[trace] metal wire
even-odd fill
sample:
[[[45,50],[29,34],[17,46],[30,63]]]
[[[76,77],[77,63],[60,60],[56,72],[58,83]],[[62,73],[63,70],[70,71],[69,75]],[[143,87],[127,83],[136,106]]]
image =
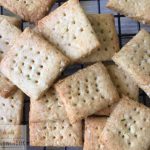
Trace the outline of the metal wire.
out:
[[[137,33],[127,34],[122,34],[121,26],[121,22],[122,18],[123,18],[126,16],[118,14],[114,15],[115,19],[117,19],[118,27],[118,34],[120,43],[120,47],[122,47],[123,46],[122,39],[126,38],[130,38],[129,39],[133,37]],[[23,112],[23,122],[21,122],[25,125],[28,125],[29,123],[29,115],[26,109],[29,108],[30,102],[28,97],[26,97],[23,110],[24,114]],[[147,103],[148,105],[149,98],[147,98],[146,94],[142,91],[140,91],[140,96],[139,94],[140,99],[140,103],[141,102],[146,105]],[[98,11],[97,13],[101,13],[101,0],[79,0],[82,1],[97,1],[97,5]],[[59,6],[63,3],[67,0],[57,0],[58,7]],[[137,22],[137,30],[138,32],[141,28],[141,24]],[[26,23],[26,22],[22,20],[21,27],[22,32],[24,28],[24,23]],[[0,14],[2,14],[3,16],[4,8],[0,6]],[[84,65],[81,64],[81,65],[75,67],[79,69],[81,68],[84,68]],[[27,145],[29,145],[29,138],[26,139],[28,139],[27,141]],[[48,148],[44,147],[43,146],[43,150],[45,150]],[[65,147],[64,150],[66,150],[69,148]],[[28,130],[29,132],[29,127]],[[29,136],[29,133],[28,134]]]

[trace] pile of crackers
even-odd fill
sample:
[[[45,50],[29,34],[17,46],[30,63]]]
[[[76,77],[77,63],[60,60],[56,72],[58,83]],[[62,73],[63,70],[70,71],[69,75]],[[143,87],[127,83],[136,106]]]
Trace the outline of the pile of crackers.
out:
[[[1,107],[0,114],[0,132],[5,130],[5,134],[0,134],[0,142],[8,141],[14,143],[16,138],[20,138],[21,134],[19,126],[22,121],[22,113],[25,94],[30,98],[30,116],[29,121],[30,135],[30,146],[54,146],[58,147],[71,146],[79,147],[84,146],[84,150],[147,150],[150,146],[150,109],[142,104],[138,102],[139,96],[139,87],[150,97],[150,35],[147,31],[143,29],[120,50],[113,14],[86,14],[80,4],[79,0],[69,0],[53,11],[47,14],[49,9],[55,1],[51,0],[0,0],[1,5],[12,12],[18,15],[24,20],[35,23],[34,28],[25,28],[23,32],[19,29],[21,21],[19,18],[0,15],[0,22],[0,103]],[[120,1],[116,0],[109,0],[108,7],[120,12],[139,21],[149,23],[150,19],[148,12],[150,4],[149,0],[124,0]],[[87,67],[78,71],[67,77],[62,76],[62,73],[70,66],[75,64],[86,64]]]

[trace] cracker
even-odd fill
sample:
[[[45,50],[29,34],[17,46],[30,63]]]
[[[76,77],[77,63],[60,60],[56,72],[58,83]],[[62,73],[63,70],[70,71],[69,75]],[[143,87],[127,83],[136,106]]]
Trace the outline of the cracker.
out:
[[[102,61],[111,60],[111,59],[115,52],[117,52],[119,49],[119,43],[118,36],[116,31],[114,18],[113,15],[109,14],[88,14],[88,17],[97,36],[100,43],[101,43],[101,47],[99,48],[88,56],[79,60],[80,63],[89,63],[93,62]]]
[[[109,0],[107,6],[109,8],[116,11],[121,13],[124,14],[124,15],[129,17],[140,22],[150,24],[149,8],[150,2],[150,1],[146,0],[120,0],[122,1],[114,0]]]
[[[24,30],[24,31],[18,38],[9,52],[4,58],[1,63],[1,69],[2,73],[16,85],[27,95],[33,99],[38,99],[53,83],[56,79],[61,73],[69,62],[67,58],[61,54],[58,50],[40,36],[31,30],[31,29],[28,28]]]
[[[22,118],[22,114],[23,108],[24,96],[23,94],[19,89],[15,94],[7,98],[0,97],[0,104],[1,108],[0,115],[0,125],[17,125],[21,124]]]
[[[8,22],[7,20],[2,20],[4,21],[0,21],[0,60],[2,59],[4,55],[10,48],[14,43],[15,39],[21,34],[21,30],[20,30],[16,27]]]
[[[132,79],[128,74],[118,67],[116,66],[118,65],[107,65],[107,69],[114,84],[117,88],[118,92],[121,98],[123,94],[124,95],[125,95],[134,100],[138,101],[139,93],[139,89],[138,87]],[[115,107],[117,105],[115,104],[111,106],[110,105],[106,108],[102,110],[95,114],[100,115],[104,115],[109,116]]]
[[[21,20],[15,17],[3,15],[0,15],[0,22],[5,19],[6,20],[11,24],[15,25],[16,27],[20,27],[21,23]]]
[[[81,122],[70,125],[69,121],[47,121],[49,122],[31,123],[30,124],[30,145],[35,146],[60,146],[58,147],[65,146],[82,146],[82,126]]]
[[[38,26],[39,30],[43,35],[44,37],[55,45],[67,56],[73,61],[75,61],[82,57],[83,57],[89,54],[94,50],[100,46],[100,44],[91,25],[82,8],[80,5],[79,0],[69,0],[61,6],[40,21],[38,22]]]
[[[23,133],[24,131],[22,130],[22,126],[20,125],[0,125],[0,144],[4,144],[4,147],[7,149],[9,146],[7,148],[7,145],[3,143],[14,143],[18,144],[18,141],[22,140],[20,139],[25,137],[23,137]],[[9,149],[13,148],[10,146],[11,148]]]
[[[67,113],[71,123],[75,122],[95,113],[96,112],[104,108],[109,104],[112,104],[119,100],[119,97],[117,91],[112,82],[108,73],[106,69],[102,63],[97,63],[93,65],[81,70],[74,74],[66,78],[55,85],[56,89],[64,103]]]
[[[139,91],[139,89],[137,85],[132,79],[129,75],[116,65],[108,65],[106,66],[112,80],[114,84],[117,88],[118,92],[119,92],[120,96],[125,95],[134,100],[138,101]]]
[[[107,121],[106,125],[102,133],[101,137],[101,141],[107,146],[109,150],[121,150],[119,149],[128,150],[146,150],[149,148],[150,144],[150,109],[147,107],[139,103],[134,101],[127,98],[123,98],[119,103]]]
[[[117,64],[132,77],[132,78],[138,85],[138,86],[146,92],[149,97],[150,95],[150,34],[146,31],[143,29],[130,41],[116,54],[112,57],[116,64]]]
[[[0,75],[0,96],[4,97],[5,98],[6,98],[12,95],[17,89],[17,87],[13,84],[11,83],[13,82],[11,82],[6,78],[5,77],[1,72]]]
[[[63,120],[68,119],[65,109],[65,108],[59,96],[53,87],[52,87],[45,93],[43,97],[37,100],[31,100],[30,109],[30,122],[37,122],[46,121],[51,120],[49,121],[58,120]]]
[[[87,118],[85,121],[85,126],[84,141],[84,146],[83,150],[107,150],[105,146],[101,143],[100,138],[102,132],[106,122],[107,118],[95,117],[89,117],[91,118]]]
[[[28,21],[35,22],[44,17],[48,11],[49,9],[52,5],[54,1],[55,0],[43,0],[45,1],[41,0],[0,0],[0,4],[5,8],[18,15],[24,20]]]

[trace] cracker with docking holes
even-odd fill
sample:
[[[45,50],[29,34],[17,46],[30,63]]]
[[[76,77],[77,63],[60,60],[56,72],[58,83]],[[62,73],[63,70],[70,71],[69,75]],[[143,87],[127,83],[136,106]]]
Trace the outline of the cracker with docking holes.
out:
[[[60,96],[65,106],[67,114],[69,118],[71,123],[78,121],[91,115],[104,108],[109,104],[112,104],[118,101],[119,99],[118,93],[110,78],[110,77],[106,69],[102,63],[97,63],[93,65],[81,70],[74,74],[62,80],[55,85],[56,89]]]
[[[63,103],[60,98],[58,94],[53,87],[49,89],[40,99],[36,100],[31,100],[30,105],[30,122],[39,122],[46,121],[51,120],[49,121],[58,120],[63,120],[68,119]]]
[[[18,91],[11,96],[7,98],[0,97],[0,103],[1,107],[0,116],[0,125],[17,125],[21,124],[22,119],[23,107],[24,99],[24,95],[20,90],[16,90]]]
[[[104,127],[105,127],[105,125],[107,118],[103,117],[90,117],[86,119],[85,120],[85,126],[84,141],[84,145],[83,150],[107,150],[106,147],[107,146],[104,146],[100,140],[100,137]]]
[[[109,0],[107,4],[107,7],[111,9],[121,13],[133,19],[143,23],[146,24],[144,23],[150,24],[149,8],[150,2],[149,0],[121,0],[117,1],[119,0]]]
[[[44,17],[49,10],[49,9],[52,5],[54,1],[55,0],[43,0],[45,1],[41,0],[0,0],[0,2],[1,6],[2,6],[7,9],[21,17],[23,20],[28,21],[35,22]]]
[[[69,60],[62,54],[53,46],[48,42],[29,28],[28,28],[24,30],[24,31],[19,37],[14,44],[9,52],[5,56],[1,62],[1,70],[4,75],[11,81],[16,85],[27,95],[33,99],[37,99],[44,94],[44,93],[54,82],[64,69],[69,63]]]
[[[55,146],[59,147],[70,146],[82,146],[82,123],[80,122],[72,124],[70,124],[68,120],[63,120],[65,121],[56,120],[58,121],[51,121],[34,123],[30,123],[29,128],[30,126],[30,145],[35,146]]]
[[[90,21],[93,28],[97,36],[97,37],[101,44],[101,45],[102,46],[93,52],[88,56],[84,58],[82,58],[77,62],[84,63],[89,63],[93,62],[102,61],[111,60],[112,56],[116,53],[115,52],[119,51],[119,42],[118,37],[115,26],[115,21],[113,15],[109,14],[88,14],[89,21]]]
[[[39,30],[45,38],[58,47],[59,51],[60,50],[73,61],[75,61],[82,57],[83,57],[89,54],[97,48],[101,46],[92,27],[79,2],[79,0],[70,0],[65,3],[38,22],[38,26]]]
[[[150,34],[145,30],[143,29],[132,39],[117,53],[113,56],[113,59],[118,66],[120,67],[131,76],[133,80],[137,83],[139,87],[145,91],[150,98]]]
[[[17,37],[18,38],[20,36],[21,32],[21,30],[20,30],[15,26],[7,21],[8,20],[4,20],[0,22],[0,60],[2,59],[7,51],[11,49],[10,48],[14,43]]]
[[[103,131],[102,132],[101,137],[101,141],[107,146],[109,150],[121,150],[119,149],[128,150],[146,150],[149,148],[150,144],[150,109],[147,107],[139,103],[129,99],[125,96],[119,103],[116,107],[111,115],[107,120],[106,124]]]

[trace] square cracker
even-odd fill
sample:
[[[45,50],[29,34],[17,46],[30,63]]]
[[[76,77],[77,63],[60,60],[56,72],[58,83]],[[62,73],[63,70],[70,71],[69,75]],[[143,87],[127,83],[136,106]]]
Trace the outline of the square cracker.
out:
[[[149,148],[150,144],[150,109],[147,107],[139,103],[129,99],[125,96],[119,103],[111,115],[108,119],[106,123],[106,125],[101,135],[101,141],[107,146],[109,150],[146,150]]]
[[[141,22],[144,23],[150,24],[150,18],[149,14],[150,10],[149,8],[150,2],[149,0],[109,0],[107,4],[107,7],[123,14],[131,18]]]
[[[53,3],[55,1],[53,0],[43,0],[45,1],[41,0],[0,0],[0,2],[1,6],[2,6],[7,9],[21,17],[22,19],[28,21],[35,22],[44,17]]]
[[[63,120],[68,119],[63,103],[60,99],[59,95],[58,94],[53,87],[49,89],[40,99],[36,100],[31,100],[30,105],[30,122],[37,122],[46,121],[51,120],[49,121],[58,120]]]
[[[16,85],[26,94],[33,99],[37,99],[52,85],[55,80],[61,73],[69,62],[67,58],[60,53],[57,49],[44,39],[40,36],[31,30],[31,29],[28,28],[24,30],[24,31],[18,38],[9,52],[4,58],[1,63],[1,70],[4,75],[8,78]]]
[[[1,108],[0,115],[0,125],[17,125],[21,124],[22,118],[23,107],[24,99],[24,94],[19,90],[17,90],[17,92],[11,96],[7,98],[0,97],[0,104]]]
[[[59,120],[55,121],[51,121],[35,123],[30,123],[29,128],[30,126],[30,145],[35,146],[59,146],[57,147],[66,146],[82,146],[82,123],[80,122],[76,123],[71,125],[68,120],[62,121]]]
[[[10,23],[18,27],[20,27],[21,23],[21,19],[19,19],[15,17],[10,16],[0,15],[0,22],[5,19],[6,20]]]
[[[132,79],[129,75],[116,65],[108,65],[106,66],[110,76],[113,82],[117,89],[120,96],[121,98],[124,94],[125,95],[134,100],[138,101],[139,93],[139,89],[137,85]],[[98,115],[104,115],[109,116],[113,110],[115,108],[116,104],[114,104],[111,106],[109,105],[108,107],[96,113]]]
[[[100,140],[100,137],[104,127],[105,127],[105,125],[107,118],[97,117],[90,117],[86,119],[85,120],[85,125],[84,140],[84,145],[83,150],[107,150],[105,146],[104,146]]]
[[[8,20],[2,20],[4,21],[0,21],[0,61],[4,56],[4,55],[10,48],[14,43],[14,42],[16,39],[17,38],[18,38],[21,33],[21,30],[20,30],[15,26],[7,21]]]
[[[111,59],[115,52],[119,51],[119,42],[118,37],[115,26],[114,16],[110,14],[88,14],[89,21],[90,21],[93,28],[97,36],[97,37],[101,44],[101,47],[99,48],[88,56],[79,60],[80,63],[89,63],[93,62],[102,61],[111,60]]]
[[[108,73],[106,69],[102,63],[97,63],[93,65],[81,70],[74,74],[62,80],[55,85],[56,89],[64,103],[67,113],[71,123],[75,122],[95,113],[99,110],[105,108],[108,104],[112,104],[119,100],[119,97],[117,91],[112,82]]]
[[[17,88],[13,83],[12,85],[12,81],[11,83],[0,71],[0,96],[4,97],[5,98],[6,98],[12,95],[17,89]]]
[[[39,30],[43,35],[44,37],[55,45],[67,56],[73,61],[75,61],[82,57],[83,57],[89,54],[94,50],[100,46],[99,42],[91,25],[82,8],[80,5],[79,0],[69,0],[61,6],[52,12],[47,16],[38,22],[38,26]]]
[[[142,89],[146,92],[149,97],[150,95],[150,34],[146,31],[143,29],[130,41],[116,54],[112,57],[116,64],[117,64],[132,77],[132,78],[139,86]]]

